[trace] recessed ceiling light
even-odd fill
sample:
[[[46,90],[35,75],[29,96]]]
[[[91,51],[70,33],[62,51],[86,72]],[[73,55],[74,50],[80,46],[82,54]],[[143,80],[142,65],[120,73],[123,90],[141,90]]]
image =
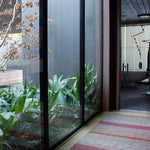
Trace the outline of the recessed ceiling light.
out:
[[[150,14],[139,14],[138,17],[144,19],[150,18]]]

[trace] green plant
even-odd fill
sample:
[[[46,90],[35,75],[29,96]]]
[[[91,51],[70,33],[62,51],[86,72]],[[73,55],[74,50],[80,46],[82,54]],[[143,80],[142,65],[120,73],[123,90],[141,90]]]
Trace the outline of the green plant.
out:
[[[27,83],[25,79],[25,83],[23,88],[13,88],[10,86],[6,89],[0,91],[0,149],[4,150],[17,149],[15,150],[23,149],[27,150],[34,149],[40,145],[41,136],[40,117],[41,113],[40,108],[40,94],[39,85],[34,86],[32,82]],[[48,100],[49,114],[49,118],[50,130],[54,131],[49,133],[51,137],[53,142],[54,142],[61,137],[60,133],[67,134],[68,130],[71,130],[77,126],[80,121],[80,103],[79,99],[80,77],[80,71],[77,72],[77,77],[72,77],[63,79],[63,75],[58,76],[56,75],[53,76],[53,79],[49,79],[48,84],[48,92],[49,96]],[[85,65],[85,103],[88,108],[88,111],[93,110],[96,104],[96,91],[97,75],[94,75],[94,69],[95,69],[94,65]],[[68,118],[73,118],[70,120],[74,120],[74,124],[67,120],[67,126],[65,121],[61,121]]]
[[[94,75],[95,66],[93,65],[88,65],[90,64],[86,65],[85,63],[85,104],[90,107],[94,107],[96,103],[96,89],[97,79],[97,75],[98,74]],[[77,72],[77,77],[75,81],[73,82],[68,94],[72,98],[74,102],[73,104],[77,103],[78,105],[80,104],[79,101],[79,97],[80,81],[80,71]]]
[[[12,90],[10,86],[8,90],[2,90],[0,93],[0,111],[1,109],[0,116],[0,128],[1,134],[0,138],[3,139],[3,142],[0,142],[0,145],[1,149],[14,149],[19,150],[20,148],[21,147],[25,149],[35,149],[36,147],[40,142],[40,138],[34,138],[40,136],[40,125],[39,127],[40,121],[40,103],[39,99],[37,99],[39,96],[38,91],[37,93],[38,86],[33,87],[33,84],[27,86],[27,81],[25,81],[25,83],[24,88],[19,90],[18,88]]]
[[[86,65],[85,66],[85,103],[86,105],[94,107],[96,104],[96,96],[97,98],[96,91],[97,78],[97,74],[95,75],[94,76],[94,72],[95,66],[93,65],[88,65],[90,64]]]
[[[73,78],[76,80],[71,80],[71,86],[69,90],[67,92],[67,96],[69,97],[67,97],[69,104],[74,105],[80,106],[80,101],[78,100],[80,100],[79,96],[80,84],[80,74],[81,73],[77,72],[77,77]]]
[[[48,85],[49,101],[49,103],[65,104],[69,104],[72,102],[70,101],[72,100],[68,99],[68,96],[69,92],[67,92],[71,89],[69,85],[68,84],[69,81],[77,79],[75,77],[63,79],[63,75],[60,75],[59,79],[56,74],[55,76],[54,74],[53,79],[54,80],[50,79],[49,78]]]

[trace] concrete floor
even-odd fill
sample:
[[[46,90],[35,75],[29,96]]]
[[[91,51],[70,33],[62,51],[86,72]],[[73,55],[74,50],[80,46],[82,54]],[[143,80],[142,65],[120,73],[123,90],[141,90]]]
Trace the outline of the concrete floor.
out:
[[[144,111],[150,111],[150,94],[149,96],[145,94],[142,94],[149,90],[148,85],[137,84],[135,87],[121,88],[120,101],[120,108],[123,109],[133,110]]]

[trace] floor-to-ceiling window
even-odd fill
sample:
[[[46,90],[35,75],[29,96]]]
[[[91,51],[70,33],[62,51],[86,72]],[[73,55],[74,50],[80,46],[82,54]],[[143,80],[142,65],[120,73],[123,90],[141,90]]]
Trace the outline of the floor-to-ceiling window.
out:
[[[48,0],[45,7],[46,2],[35,0],[17,0],[13,1],[0,1],[0,60],[0,145],[0,149],[5,150],[15,149],[18,150],[30,150],[47,148],[48,145],[52,149],[85,123],[89,119],[101,110],[102,69],[102,0]],[[48,137],[48,142],[45,138]]]

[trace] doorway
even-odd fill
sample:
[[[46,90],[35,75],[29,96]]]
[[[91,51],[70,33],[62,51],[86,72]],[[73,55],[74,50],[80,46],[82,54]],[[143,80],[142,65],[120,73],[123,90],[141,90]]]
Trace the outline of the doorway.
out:
[[[149,71],[149,65],[150,61],[149,59],[150,43],[150,25],[148,17],[143,17],[142,14],[148,14],[149,9],[148,9],[150,0],[146,2],[144,4],[142,0],[137,0],[134,4],[130,1],[128,4],[125,0],[122,0],[121,3],[121,63],[121,70],[120,75],[121,73],[120,88],[120,109],[134,110],[141,111],[150,111],[150,92]]]

